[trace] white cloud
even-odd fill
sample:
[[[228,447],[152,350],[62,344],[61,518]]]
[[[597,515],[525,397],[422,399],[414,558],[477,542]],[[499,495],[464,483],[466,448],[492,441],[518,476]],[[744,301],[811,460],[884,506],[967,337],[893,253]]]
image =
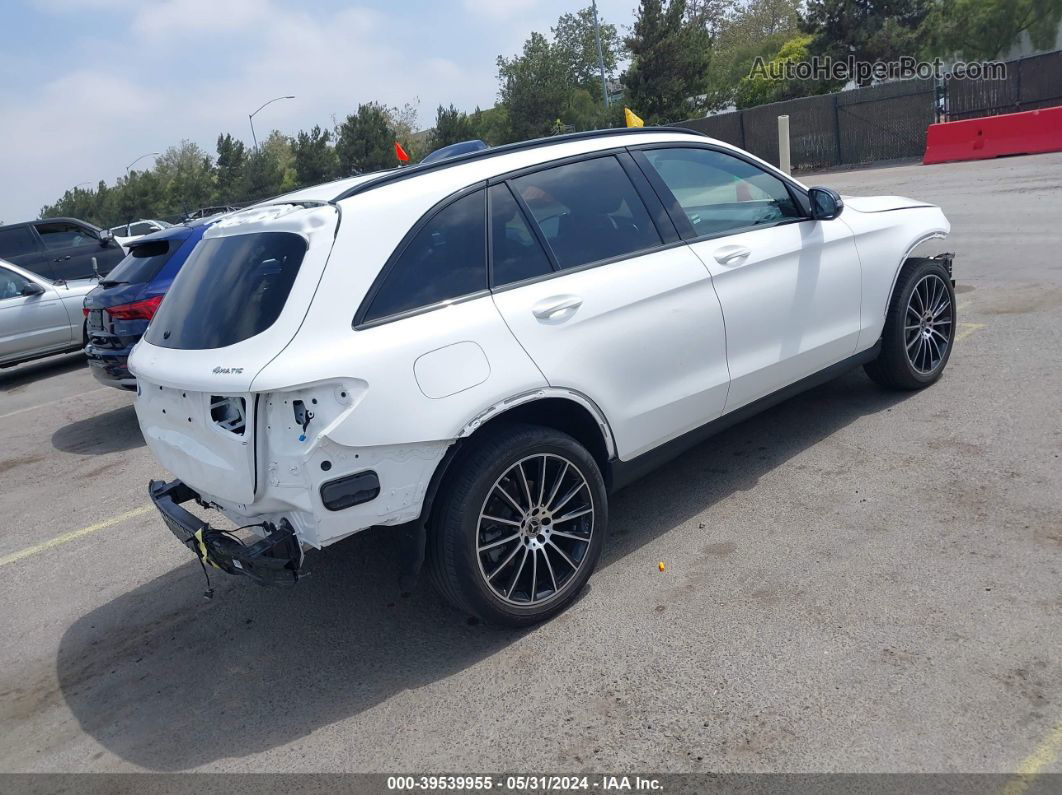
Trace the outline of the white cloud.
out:
[[[538,5],[538,0],[463,0],[464,9],[474,15],[488,17],[492,19],[507,19],[525,13]]]
[[[33,85],[29,77],[0,86],[0,151],[6,154],[0,170],[0,219],[10,222],[33,217],[42,205],[54,201],[76,183],[104,179],[111,183],[139,153],[161,150],[187,137],[212,153],[218,132],[228,132],[250,141],[247,114],[269,98],[293,93],[295,100],[275,103],[254,119],[260,140],[273,128],[289,133],[318,124],[330,126],[333,113],[340,121],[360,103],[375,100],[398,106],[420,97],[422,125],[429,125],[439,102],[465,108],[489,104],[495,93],[494,69],[469,68],[456,61],[404,47],[400,29],[378,11],[354,6],[328,15],[272,3],[215,1],[214,6],[227,7],[223,14],[202,12],[206,0],[170,0],[160,4],[137,3],[127,23],[132,31],[116,29],[110,47],[94,49],[89,68],[76,68],[50,83]],[[120,0],[47,0],[57,7]]]

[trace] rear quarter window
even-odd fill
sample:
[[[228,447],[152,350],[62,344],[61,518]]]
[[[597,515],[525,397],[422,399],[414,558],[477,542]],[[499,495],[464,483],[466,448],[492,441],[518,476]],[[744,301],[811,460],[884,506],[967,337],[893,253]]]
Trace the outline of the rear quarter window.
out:
[[[291,232],[261,232],[201,240],[182,267],[144,337],[150,344],[170,348],[196,350],[226,347],[250,338],[268,329],[280,315],[303,260],[307,247],[305,239]]]

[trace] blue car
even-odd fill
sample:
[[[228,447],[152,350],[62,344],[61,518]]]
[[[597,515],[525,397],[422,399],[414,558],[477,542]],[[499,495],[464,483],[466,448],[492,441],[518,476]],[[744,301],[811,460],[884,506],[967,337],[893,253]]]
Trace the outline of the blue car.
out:
[[[132,348],[140,339],[176,275],[211,223],[199,221],[166,229],[129,242],[130,253],[83,299],[88,343],[85,350],[92,373],[103,384],[120,389],[136,390],[136,380],[128,370],[127,361]]]

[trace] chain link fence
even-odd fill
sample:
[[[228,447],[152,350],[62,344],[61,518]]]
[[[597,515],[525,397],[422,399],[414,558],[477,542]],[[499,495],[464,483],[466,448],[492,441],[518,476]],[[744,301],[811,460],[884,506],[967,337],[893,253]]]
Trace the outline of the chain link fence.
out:
[[[957,80],[910,79],[836,93],[789,100],[679,123],[746,150],[769,162],[778,164],[777,116],[789,115],[791,160],[793,169],[803,171],[908,158],[920,158],[924,152],[927,126],[935,122],[1014,112],[1062,104],[1062,51],[1007,62],[1007,77],[1003,80]]]

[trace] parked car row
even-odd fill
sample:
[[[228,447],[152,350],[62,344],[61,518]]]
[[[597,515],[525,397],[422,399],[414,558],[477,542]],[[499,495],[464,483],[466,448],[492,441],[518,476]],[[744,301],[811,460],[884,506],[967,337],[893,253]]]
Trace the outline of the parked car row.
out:
[[[50,280],[73,280],[91,278],[97,275],[107,275],[125,256],[126,252],[109,232],[77,219],[69,218],[50,218],[48,219],[0,226],[0,258]]]

